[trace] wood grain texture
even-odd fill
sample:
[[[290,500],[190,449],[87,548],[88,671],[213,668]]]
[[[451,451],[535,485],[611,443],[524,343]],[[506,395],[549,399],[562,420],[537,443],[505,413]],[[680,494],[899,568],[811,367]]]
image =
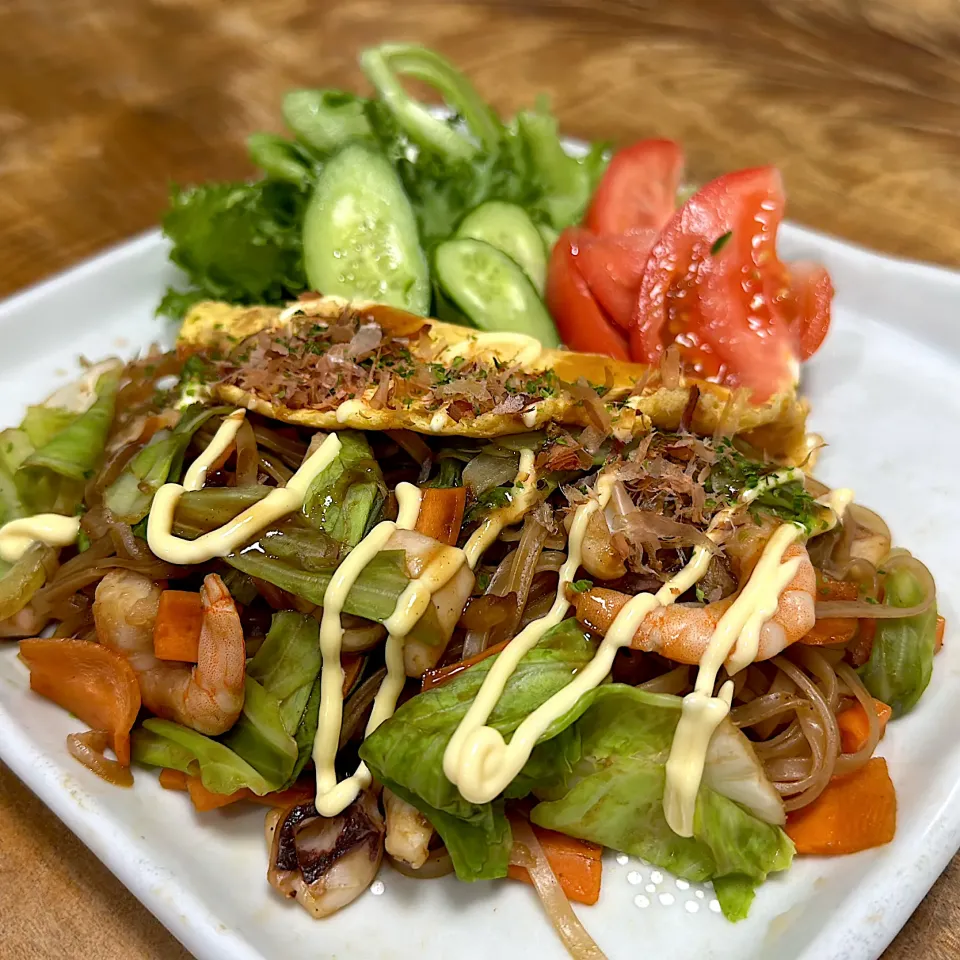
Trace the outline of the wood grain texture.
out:
[[[484,95],[504,113],[529,104],[539,91],[549,91],[564,129],[573,135],[624,142],[654,133],[684,141],[691,176],[700,180],[737,167],[775,162],[785,174],[791,218],[839,236],[900,255],[960,266],[960,8],[956,0],[531,0],[462,3],[415,0],[100,0],[2,0],[0,9],[0,293],[8,293],[157,223],[170,183],[248,176],[243,139],[252,130],[279,128],[278,99],[292,85],[364,87],[355,59],[360,48],[385,40],[418,40],[437,47],[469,72]],[[6,770],[0,770],[0,909],[3,957],[184,958],[186,954],[106,871]],[[885,960],[960,957],[960,864],[956,859],[885,956]]]

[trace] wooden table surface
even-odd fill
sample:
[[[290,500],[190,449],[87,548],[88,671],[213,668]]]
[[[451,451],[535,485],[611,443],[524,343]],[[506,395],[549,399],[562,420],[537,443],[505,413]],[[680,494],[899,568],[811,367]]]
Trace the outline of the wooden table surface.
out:
[[[387,40],[418,40],[435,46],[468,71],[483,94],[501,111],[511,112],[548,90],[564,129],[573,135],[624,142],[654,133],[683,141],[690,174],[698,180],[735,168],[775,162],[785,175],[792,219],[900,256],[960,266],[960,12],[956,0],[561,0],[461,3],[414,0],[99,0],[8,0],[0,8],[0,293],[9,293],[157,223],[170,183],[249,176],[242,141],[251,130],[278,128],[280,94],[290,86],[362,85],[355,57],[362,47]],[[0,767],[0,956],[9,957],[183,958],[185,951],[8,771]],[[960,956],[960,860],[955,860],[884,957],[944,960]]]

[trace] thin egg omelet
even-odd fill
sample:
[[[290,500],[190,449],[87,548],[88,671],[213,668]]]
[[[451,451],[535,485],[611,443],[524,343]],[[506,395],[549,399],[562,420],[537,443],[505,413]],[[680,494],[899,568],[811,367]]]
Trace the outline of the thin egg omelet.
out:
[[[387,307],[323,297],[281,308],[236,306],[217,302],[200,302],[189,312],[178,338],[180,355],[200,354],[215,361],[208,387],[213,397],[287,423],[322,429],[409,430],[425,434],[489,438],[541,429],[548,424],[591,426],[624,441],[657,428],[669,431],[683,426],[697,434],[746,434],[758,449],[793,462],[805,457],[804,429],[807,407],[792,388],[758,405],[720,385],[639,364],[616,361],[605,356],[542,348],[538,341],[518,333],[488,333],[413,315]]]

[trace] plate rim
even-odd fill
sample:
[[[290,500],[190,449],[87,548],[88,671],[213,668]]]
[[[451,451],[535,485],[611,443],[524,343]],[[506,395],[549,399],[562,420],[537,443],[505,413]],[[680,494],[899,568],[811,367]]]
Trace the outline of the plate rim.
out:
[[[109,826],[117,823],[93,796],[78,790],[86,802],[75,803],[54,764],[32,741],[28,733],[0,700],[0,716],[8,735],[0,740],[0,757],[29,789],[44,803],[185,947],[202,960],[218,960],[225,956],[242,960],[268,960],[263,953],[241,935],[225,928],[201,897],[180,886],[176,903],[156,894],[143,864],[166,873],[151,857],[150,844],[123,825],[124,844],[111,844]],[[937,813],[925,824],[923,848],[916,855],[925,854],[923,868],[912,872],[908,895],[892,902],[892,890],[883,888],[872,902],[884,916],[862,940],[858,957],[879,956],[899,932],[960,847],[960,776],[956,777]],[[0,300],[0,324],[13,312],[26,308],[104,270],[123,270],[125,263],[169,245],[159,228],[153,228],[107,247]],[[849,262],[861,271],[896,271],[906,282],[943,284],[960,294],[960,270],[887,254],[787,221],[782,226],[781,238],[810,245],[820,254]],[[814,941],[804,949],[799,960],[813,960]],[[828,922],[819,928],[819,935],[837,924]],[[839,925],[841,930],[849,928],[851,920]]]

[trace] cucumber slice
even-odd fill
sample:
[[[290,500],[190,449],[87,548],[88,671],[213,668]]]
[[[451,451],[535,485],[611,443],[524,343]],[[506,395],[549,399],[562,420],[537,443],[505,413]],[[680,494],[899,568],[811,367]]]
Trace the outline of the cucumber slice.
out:
[[[545,347],[558,347],[560,342],[553,321],[523,270],[508,256],[488,243],[470,238],[449,240],[437,247],[435,254],[435,273],[444,292],[481,330],[493,332],[514,332],[526,334],[540,340]]]
[[[424,316],[429,312],[431,290],[428,263],[421,247],[414,212],[393,168],[385,158],[358,144],[352,144],[337,153],[323,169],[306,210],[303,226],[304,267],[310,288],[322,293],[380,302]]]
[[[540,223],[537,228],[539,232],[546,250],[548,261],[551,252],[559,237],[559,232],[548,224]]]
[[[538,293],[542,296],[546,280],[547,258],[543,240],[536,226],[526,212],[517,205],[500,201],[489,201],[473,209],[461,223],[455,234],[456,238],[470,238],[486,242],[506,254],[522,268]]]

